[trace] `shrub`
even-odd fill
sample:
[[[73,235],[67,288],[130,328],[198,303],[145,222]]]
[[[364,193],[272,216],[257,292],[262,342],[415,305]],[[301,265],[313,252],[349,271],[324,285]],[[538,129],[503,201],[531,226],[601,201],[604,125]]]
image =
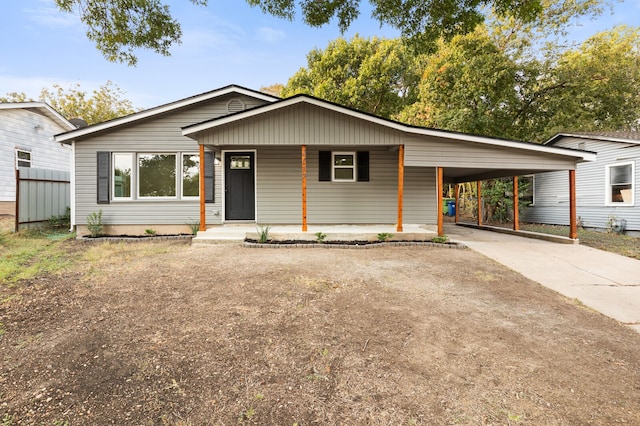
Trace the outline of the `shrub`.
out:
[[[87,217],[87,227],[92,237],[99,237],[103,233],[102,210],[97,211],[99,212],[94,212],[90,213]]]

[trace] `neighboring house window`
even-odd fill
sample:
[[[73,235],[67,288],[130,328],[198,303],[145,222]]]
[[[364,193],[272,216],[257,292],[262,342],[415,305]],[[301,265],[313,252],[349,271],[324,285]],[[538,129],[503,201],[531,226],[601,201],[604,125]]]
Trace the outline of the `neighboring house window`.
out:
[[[17,149],[16,152],[16,168],[19,167],[31,167],[31,163],[32,161],[31,156],[31,152],[30,152],[23,150]]]
[[[606,166],[606,204],[611,205],[634,205],[634,187],[635,171],[633,162],[629,162]]]
[[[176,181],[177,175],[176,158],[176,154],[162,154],[151,153],[149,154],[139,154],[137,167],[138,169],[138,196],[141,198],[172,198],[176,197]]]
[[[113,181],[112,185],[113,189],[113,199],[131,199],[132,195],[132,189],[131,184],[132,180],[133,160],[132,154],[128,153],[125,154],[117,153],[113,155],[113,172],[112,170]]]
[[[528,175],[526,176],[519,176],[519,200],[526,206],[533,206],[535,203],[535,175]]]
[[[356,181],[361,182],[369,182],[369,151],[344,152],[319,151],[319,181],[352,182]]]
[[[198,154],[182,154],[182,197],[199,197],[200,165],[200,159]]]

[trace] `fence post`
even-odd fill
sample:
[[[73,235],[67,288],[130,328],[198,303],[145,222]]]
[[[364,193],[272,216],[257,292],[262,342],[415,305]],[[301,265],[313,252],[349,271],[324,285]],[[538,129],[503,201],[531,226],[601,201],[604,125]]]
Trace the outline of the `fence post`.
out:
[[[19,195],[20,191],[20,172],[18,168],[17,167],[15,172],[16,176],[16,180],[15,201],[15,218],[14,232],[18,233],[19,229],[19,205],[20,199]]]

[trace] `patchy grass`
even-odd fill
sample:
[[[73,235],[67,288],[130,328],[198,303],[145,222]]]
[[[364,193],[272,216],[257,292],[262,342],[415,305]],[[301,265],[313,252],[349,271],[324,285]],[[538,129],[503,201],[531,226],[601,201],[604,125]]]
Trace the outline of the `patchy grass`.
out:
[[[640,238],[608,232],[603,232],[584,229],[578,229],[578,237],[581,244],[598,249],[607,251],[633,258],[640,259]],[[564,226],[537,224],[521,224],[521,229],[523,230],[542,233],[567,236],[568,234],[568,227]]]

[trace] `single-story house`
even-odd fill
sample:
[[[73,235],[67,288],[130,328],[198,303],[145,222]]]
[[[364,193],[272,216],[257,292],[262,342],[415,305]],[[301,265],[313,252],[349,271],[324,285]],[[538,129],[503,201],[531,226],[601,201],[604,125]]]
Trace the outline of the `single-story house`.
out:
[[[640,176],[635,172],[640,160],[640,132],[599,132],[597,133],[560,133],[544,143],[544,146],[585,150],[597,152],[597,161],[577,164],[576,177],[577,214],[579,223],[587,228],[611,229],[640,234],[640,208],[636,202],[640,200]],[[535,175],[533,204],[527,209],[525,219],[530,222],[564,225],[568,225],[568,216],[569,200],[567,196],[567,183],[561,173],[551,172]]]
[[[50,106],[43,102],[23,102],[21,103],[0,103],[0,214],[15,214],[16,188],[16,168],[23,167],[69,171],[71,162],[71,149],[67,146],[54,141],[53,136],[61,132],[65,132],[77,128]]]
[[[305,95],[282,99],[241,87],[232,85],[206,93],[56,136],[56,141],[71,144],[74,160],[72,167],[72,224],[81,236],[87,234],[87,216],[101,209],[106,232],[114,234],[139,234],[149,227],[160,233],[189,231],[189,224],[198,222],[201,230],[222,225],[239,223],[299,225],[303,233],[309,224],[393,224],[400,233],[404,223],[421,224],[442,232],[441,192],[436,189],[443,184],[549,171],[565,171],[569,180],[579,162],[595,160],[595,155],[589,152],[411,126],[378,117]]]

